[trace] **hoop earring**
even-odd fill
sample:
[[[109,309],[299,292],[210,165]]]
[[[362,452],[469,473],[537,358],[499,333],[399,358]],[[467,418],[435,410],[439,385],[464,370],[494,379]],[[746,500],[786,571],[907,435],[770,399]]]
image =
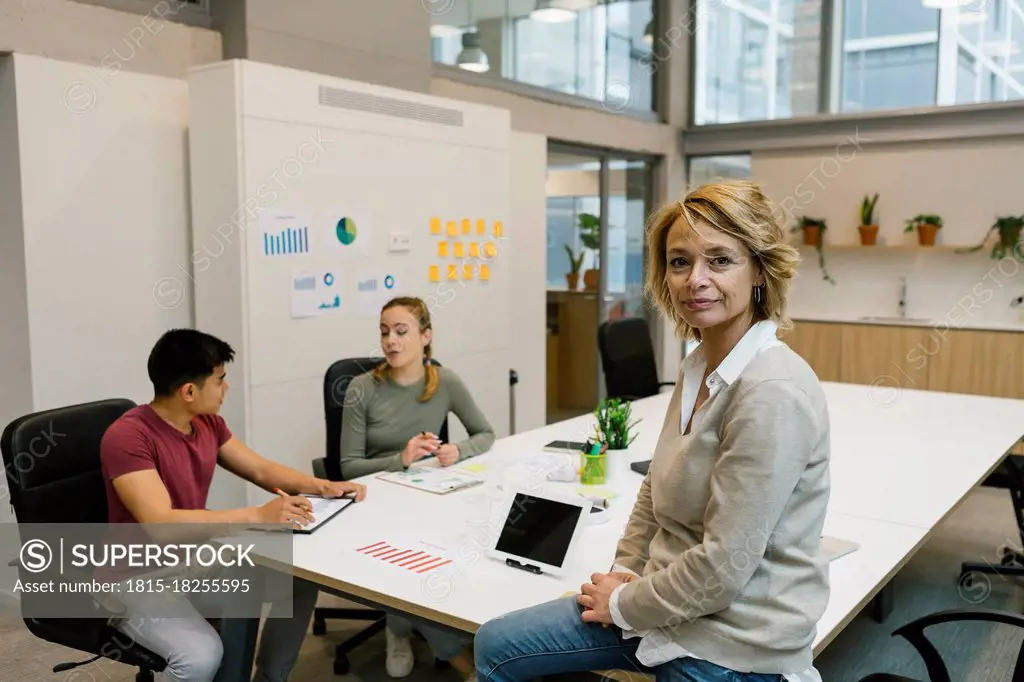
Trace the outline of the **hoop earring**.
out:
[[[757,285],[754,289],[754,299],[756,303],[760,303],[761,301],[761,287]]]

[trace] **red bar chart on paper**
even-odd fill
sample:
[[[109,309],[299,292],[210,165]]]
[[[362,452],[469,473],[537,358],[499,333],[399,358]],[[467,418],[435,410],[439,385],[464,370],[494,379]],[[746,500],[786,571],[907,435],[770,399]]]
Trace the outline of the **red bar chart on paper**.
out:
[[[391,543],[382,541],[355,549],[359,553],[374,558],[386,564],[418,573],[426,573],[451,563],[451,560],[447,558],[441,548],[436,548],[425,543],[417,543],[411,549],[408,543]]]

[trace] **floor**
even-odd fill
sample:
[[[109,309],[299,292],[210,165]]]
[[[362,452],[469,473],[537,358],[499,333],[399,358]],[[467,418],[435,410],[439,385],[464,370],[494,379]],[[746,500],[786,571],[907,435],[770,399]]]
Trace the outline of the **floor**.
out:
[[[997,547],[1017,539],[1007,492],[983,487],[972,495],[948,519],[894,581],[895,609],[887,622],[879,625],[864,615],[858,616],[815,662],[825,682],[855,682],[870,672],[885,671],[924,678],[924,668],[907,642],[889,635],[896,627],[919,616],[949,608],[1005,609],[1020,614],[1024,608],[1024,583],[993,576],[968,590],[958,588],[957,575],[961,560],[996,562]],[[35,639],[14,614],[0,614],[0,679],[4,682],[132,682],[134,673],[123,665],[101,660],[71,671],[57,674],[50,672],[55,663],[83,658],[76,653]],[[978,623],[942,625],[929,632],[941,653],[948,659],[953,680],[985,681],[1010,680],[1009,672],[1021,644],[1024,631]],[[332,672],[333,644],[350,631],[347,623],[331,622],[326,637],[308,636],[291,679],[296,682],[386,682],[383,635],[363,645],[351,658],[352,670],[348,676],[336,677]],[[434,671],[429,651],[421,641],[415,642],[419,662],[408,682],[459,682],[453,670]]]

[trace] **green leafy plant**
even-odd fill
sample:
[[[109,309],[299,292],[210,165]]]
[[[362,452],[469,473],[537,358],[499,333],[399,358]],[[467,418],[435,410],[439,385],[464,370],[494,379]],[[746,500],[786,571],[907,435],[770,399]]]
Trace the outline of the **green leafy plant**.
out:
[[[798,221],[797,225],[791,228],[791,232],[798,233],[803,233],[805,227],[818,227],[820,232],[816,247],[818,254],[819,266],[823,275],[823,279],[833,284],[836,283],[827,270],[825,261],[824,244],[824,237],[827,230],[827,224],[825,220],[805,216],[801,216]]]
[[[860,217],[861,225],[867,226],[871,225],[875,225],[875,208],[880,194],[875,193],[873,197],[868,197],[866,194],[862,202],[860,212]]]
[[[585,254],[582,251],[577,255],[569,245],[565,243],[564,247],[568,256],[570,264],[570,273],[574,275],[578,275],[582,266],[582,262]]]
[[[908,233],[913,231],[922,225],[934,225],[940,228],[943,226],[943,220],[940,216],[932,214],[920,214],[907,220],[904,232]]]
[[[1024,226],[1024,215],[1020,216],[1006,216],[997,218],[995,222],[985,234],[984,238],[975,246],[958,250],[959,253],[976,252],[982,248],[992,232],[998,232],[999,240],[994,244],[990,254],[993,259],[1000,259],[1006,256],[1008,251],[1012,251],[1013,255],[1019,260],[1024,260],[1024,254],[1019,246],[1021,233]]]
[[[580,213],[578,217],[580,240],[585,248],[590,250],[594,253],[596,265],[600,250],[600,218],[594,214],[586,213]]]
[[[597,442],[604,444],[611,450],[626,449],[639,434],[631,431],[634,426],[639,423],[641,419],[632,420],[631,407],[630,402],[615,398],[602,400],[594,412],[597,422],[595,435]]]

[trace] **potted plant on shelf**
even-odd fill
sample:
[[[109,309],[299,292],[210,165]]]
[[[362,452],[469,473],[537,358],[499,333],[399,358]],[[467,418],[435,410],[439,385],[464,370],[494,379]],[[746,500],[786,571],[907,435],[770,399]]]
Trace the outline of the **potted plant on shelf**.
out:
[[[597,422],[595,429],[595,440],[606,448],[606,472],[608,480],[614,480],[627,475],[630,470],[628,451],[629,446],[638,435],[632,428],[642,420],[632,418],[630,402],[615,398],[602,400],[594,412]]]
[[[862,202],[860,210],[860,222],[859,229],[862,245],[875,245],[879,228],[875,220],[875,208],[880,194],[875,193],[873,197],[865,196]]]
[[[920,246],[934,246],[936,241],[936,237],[939,230],[943,225],[943,221],[940,216],[931,214],[920,214],[906,221],[905,233],[917,231]]]
[[[1000,259],[1006,256],[1008,251],[1012,251],[1013,255],[1019,260],[1024,260],[1020,244],[1020,238],[1024,222],[1024,215],[1020,216],[1006,216],[997,218],[995,223],[989,228],[984,237],[978,245],[957,251],[961,253],[975,252],[981,249],[993,231],[998,233],[999,240],[994,244],[990,256],[995,259]]]
[[[594,267],[584,271],[584,287],[586,291],[597,291],[599,283],[600,217],[589,213],[581,213],[578,218],[580,239],[584,247],[594,253]]]
[[[813,246],[817,249],[818,253],[819,266],[823,275],[823,279],[835,285],[835,280],[831,277],[826,268],[824,250],[824,234],[828,228],[825,219],[812,218],[805,216],[801,216],[796,226],[792,228],[792,232],[801,232],[803,235],[803,244],[807,246]]]
[[[564,247],[568,256],[570,264],[570,270],[566,275],[567,287],[569,291],[577,291],[579,282],[579,273],[581,268],[584,255],[582,251],[577,255],[569,245],[565,243]]]

